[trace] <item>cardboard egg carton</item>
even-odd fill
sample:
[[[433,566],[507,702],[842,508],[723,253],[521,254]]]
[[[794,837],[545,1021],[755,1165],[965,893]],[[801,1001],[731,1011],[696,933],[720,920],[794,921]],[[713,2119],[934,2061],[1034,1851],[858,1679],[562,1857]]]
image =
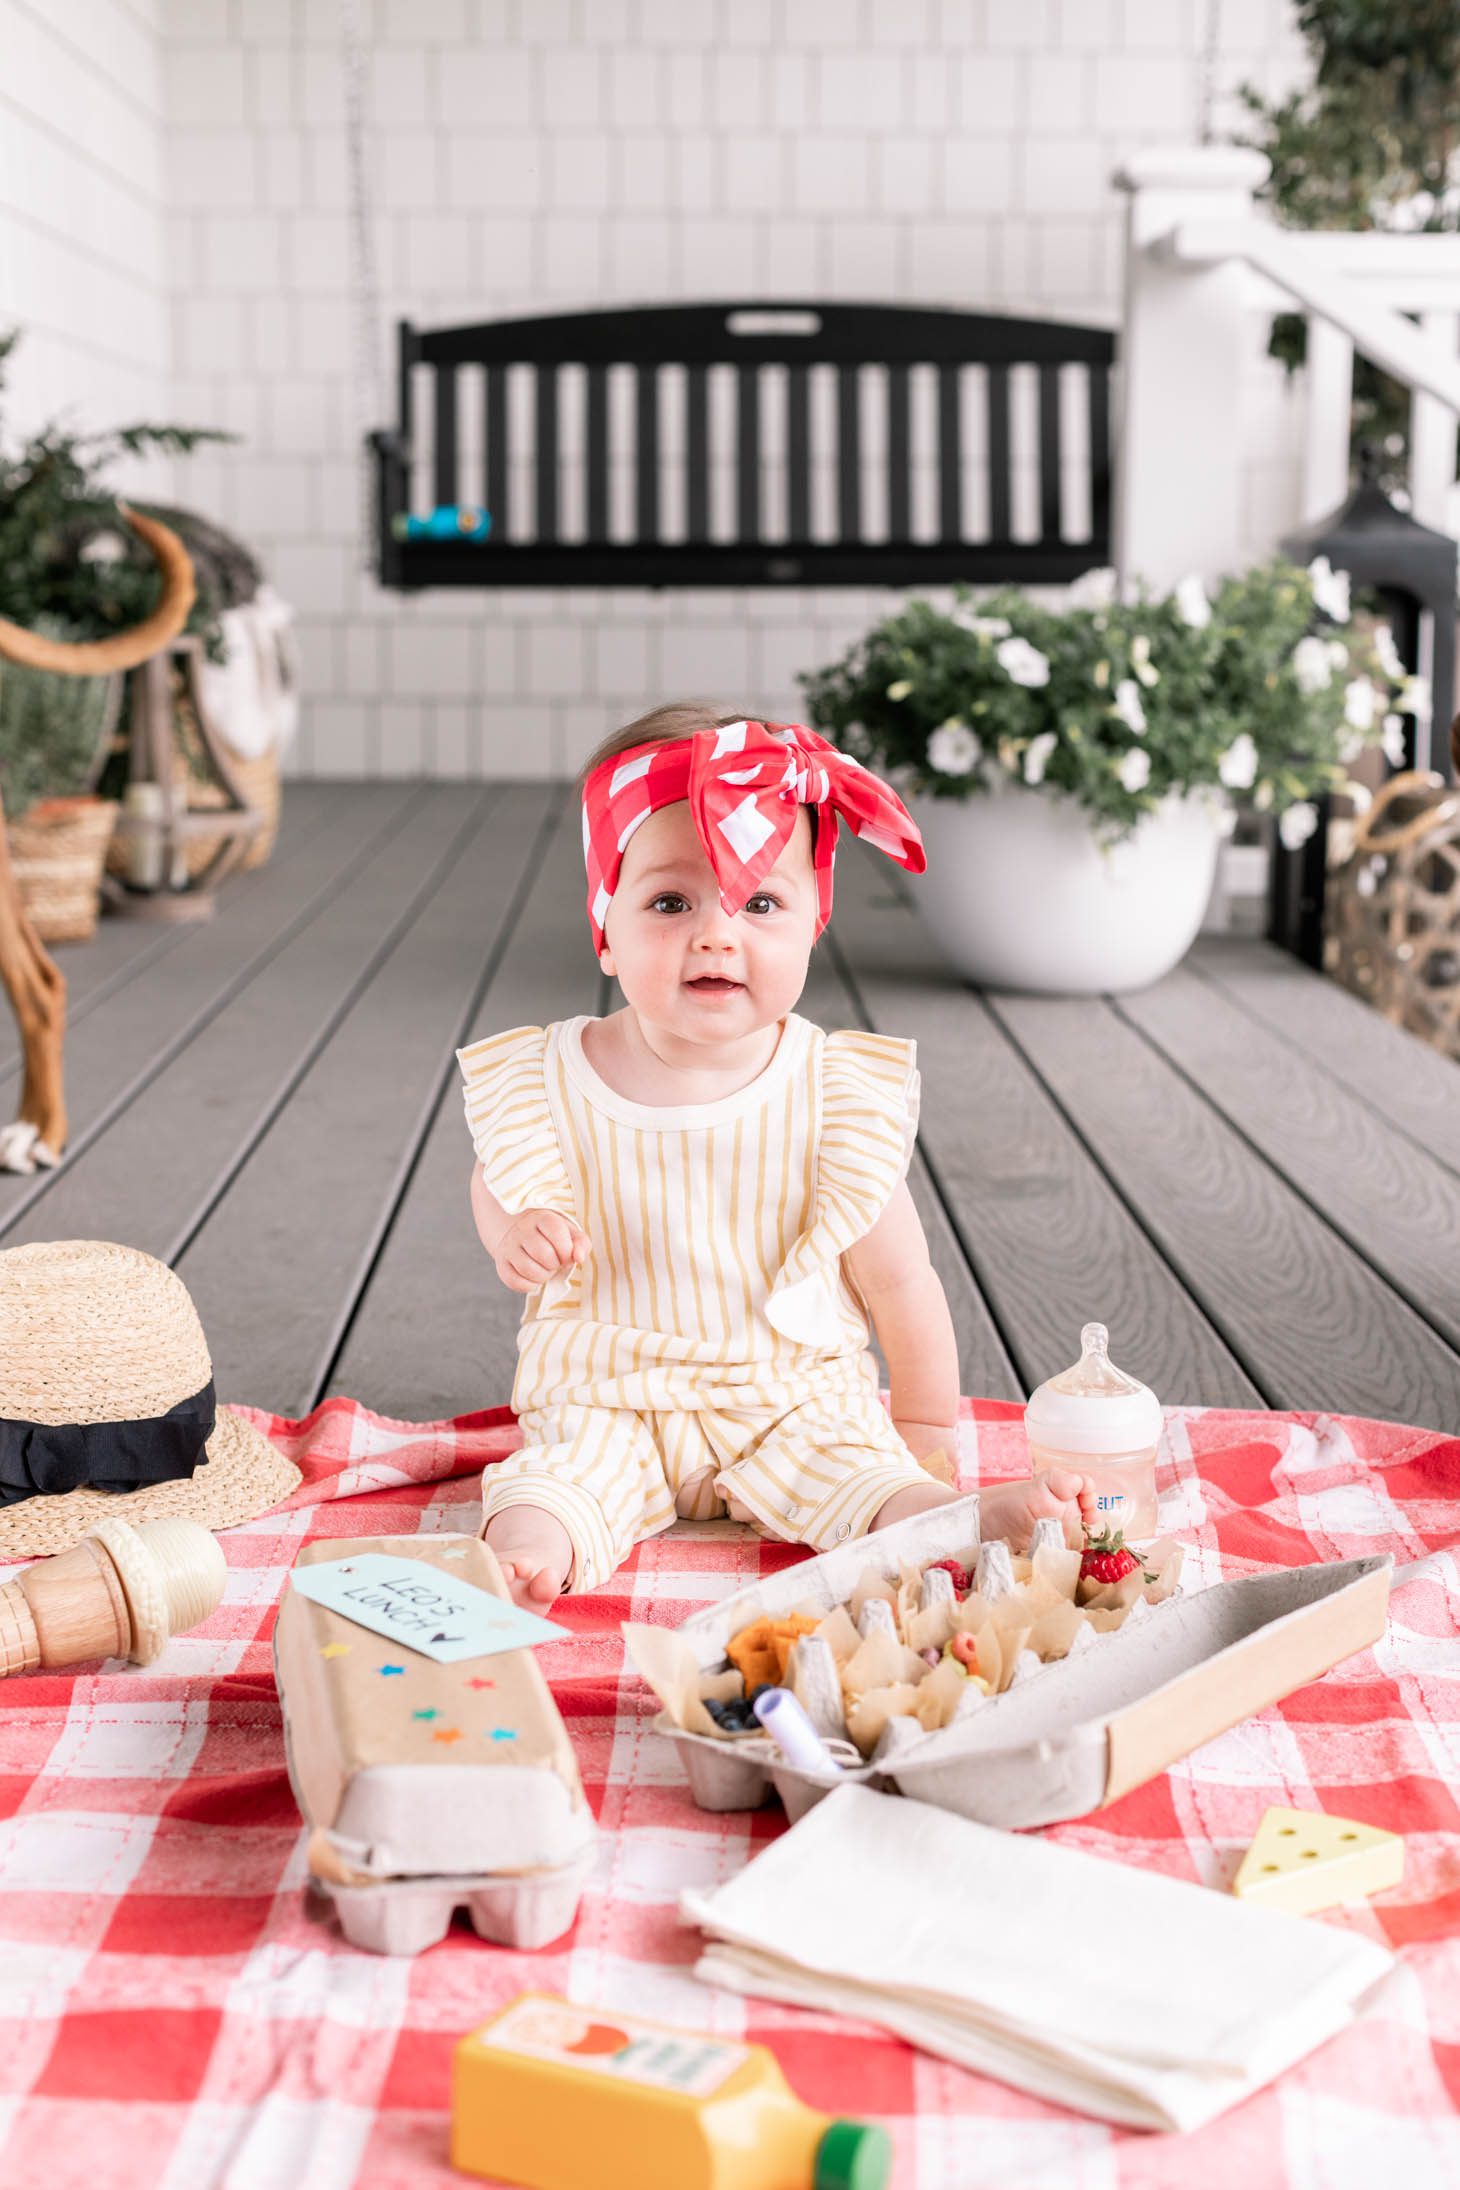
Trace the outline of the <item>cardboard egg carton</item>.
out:
[[[697,1805],[708,1810],[753,1808],[776,1792],[793,1821],[839,1784],[860,1783],[912,1797],[989,1825],[1017,1830],[1080,1817],[1117,1799],[1217,1735],[1310,1681],[1383,1635],[1393,1560],[1385,1556],[1268,1573],[1169,1598],[1111,1633],[1088,1636],[1088,1646],[1036,1669],[997,1695],[969,1699],[971,1709],[940,1730],[925,1734],[913,1719],[891,1718],[870,1760],[836,1772],[803,1770],[779,1757],[765,1738],[729,1741],[689,1729],[683,1702],[653,1721],[678,1749]],[[777,1620],[797,1611],[829,1613],[850,1599],[869,1566],[892,1582],[902,1567],[965,1554],[978,1538],[976,1495],[908,1520],[798,1565],[685,1621],[667,1647],[659,1630],[626,1629],[632,1656],[663,1696],[676,1693],[663,1678],[671,1649],[680,1670],[679,1698],[688,1696],[690,1665],[701,1675],[720,1671],[730,1639],[763,1614]]]
[[[308,1853],[311,1886],[332,1901],[348,1941],[373,1952],[414,1954],[443,1936],[460,1906],[480,1934],[500,1945],[542,1947],[571,1927],[597,1835],[568,1736],[532,1650],[524,1648],[444,1663],[396,1645],[290,1588],[285,1592],[273,1641],[291,1787],[311,1831]],[[476,1537],[335,1540],[305,1547],[300,1566],[380,1552],[419,1561],[505,1599],[508,1594],[492,1551]],[[380,1676],[385,1660],[401,1668],[386,1681]]]

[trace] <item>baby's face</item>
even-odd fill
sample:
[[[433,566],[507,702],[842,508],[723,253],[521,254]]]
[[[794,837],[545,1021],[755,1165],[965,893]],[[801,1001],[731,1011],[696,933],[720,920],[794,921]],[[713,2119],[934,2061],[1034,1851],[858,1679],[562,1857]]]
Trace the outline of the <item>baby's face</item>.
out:
[[[716,880],[685,801],[653,812],[630,839],[607,917],[601,966],[615,977],[639,1018],[691,1042],[734,1042],[780,1021],[801,996],[815,934],[817,902],[809,817],[803,807],[781,858],[742,912],[730,917],[721,906]]]

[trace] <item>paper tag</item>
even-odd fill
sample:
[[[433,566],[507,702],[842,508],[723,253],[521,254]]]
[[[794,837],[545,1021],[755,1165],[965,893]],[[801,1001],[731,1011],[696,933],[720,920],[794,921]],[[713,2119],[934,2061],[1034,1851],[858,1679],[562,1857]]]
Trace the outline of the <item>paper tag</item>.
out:
[[[296,1591],[359,1625],[442,1663],[490,1655],[565,1637],[570,1631],[423,1562],[376,1553],[294,1569],[292,1580]]]

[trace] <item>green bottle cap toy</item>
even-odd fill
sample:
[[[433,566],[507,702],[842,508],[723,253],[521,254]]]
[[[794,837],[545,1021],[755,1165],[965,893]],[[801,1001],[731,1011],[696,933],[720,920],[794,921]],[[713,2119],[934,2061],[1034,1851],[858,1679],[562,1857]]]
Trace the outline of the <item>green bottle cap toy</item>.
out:
[[[813,2190],[885,2190],[891,2168],[892,2146],[888,2133],[879,2125],[844,2119],[832,2120],[817,2149]]]

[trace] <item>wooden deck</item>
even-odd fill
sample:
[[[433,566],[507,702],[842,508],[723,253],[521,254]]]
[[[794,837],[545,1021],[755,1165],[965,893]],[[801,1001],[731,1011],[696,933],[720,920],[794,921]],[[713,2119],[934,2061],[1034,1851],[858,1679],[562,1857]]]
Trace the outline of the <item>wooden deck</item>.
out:
[[[291,785],[280,844],[270,868],[227,886],[217,920],[190,928],[119,922],[62,956],[73,998],[68,1062],[74,1141],[56,1173],[0,1180],[0,1245],[67,1236],[114,1237],[176,1265],[201,1309],[221,1394],[298,1415],[334,1391],[408,1419],[450,1415],[509,1397],[519,1302],[501,1288],[473,1233],[454,1047],[498,1028],[603,1008],[584,918],[577,812],[562,785]],[[924,1126],[912,1181],[955,1315],[966,1392],[1014,1398],[1073,1357],[1080,1323],[1096,1315],[1111,1325],[1115,1356],[1169,1401],[1327,1409],[1460,1430],[1460,1070],[1266,945],[1206,943],[1164,984],[1116,1002],[978,996],[945,970],[885,863],[849,850],[838,869],[837,913],[801,1007],[812,1018],[917,1037],[924,1080]],[[17,1067],[12,1029],[0,1021],[0,1108],[13,1102]]]

